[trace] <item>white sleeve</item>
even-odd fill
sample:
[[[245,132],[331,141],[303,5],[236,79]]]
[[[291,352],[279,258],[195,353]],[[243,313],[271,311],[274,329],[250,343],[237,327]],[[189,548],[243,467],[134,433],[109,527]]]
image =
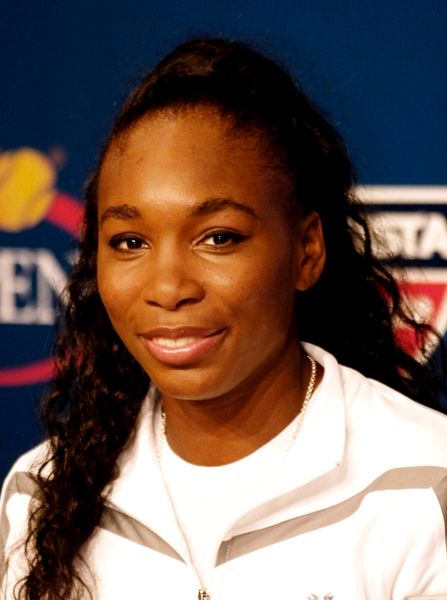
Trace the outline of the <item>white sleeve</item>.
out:
[[[390,529],[390,537],[395,535],[400,536],[404,551],[401,557],[401,563],[396,573],[392,588],[392,600],[428,599],[447,600],[447,555],[446,532],[447,496],[447,478],[444,483],[439,485],[439,489],[419,491],[424,496],[423,501],[419,502],[412,515],[412,520],[407,523],[406,531],[402,531]]]
[[[18,459],[5,480],[2,488],[0,500],[0,599],[5,600],[13,599],[13,589],[16,583],[25,576],[27,570],[24,550],[27,533],[30,502],[36,488],[36,483],[30,469],[37,454],[35,450]]]

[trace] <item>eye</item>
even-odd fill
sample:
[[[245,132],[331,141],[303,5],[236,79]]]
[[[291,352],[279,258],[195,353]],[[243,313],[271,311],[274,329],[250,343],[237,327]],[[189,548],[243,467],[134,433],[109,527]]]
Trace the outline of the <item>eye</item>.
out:
[[[241,235],[241,234],[229,231],[216,231],[211,233],[204,237],[202,242],[205,246],[218,247],[223,247],[223,248],[238,244],[244,240],[245,236]]]
[[[128,234],[124,235],[119,235],[114,237],[110,240],[110,244],[112,248],[120,252],[128,252],[137,251],[141,249],[149,247],[146,241],[142,238],[136,235]]]

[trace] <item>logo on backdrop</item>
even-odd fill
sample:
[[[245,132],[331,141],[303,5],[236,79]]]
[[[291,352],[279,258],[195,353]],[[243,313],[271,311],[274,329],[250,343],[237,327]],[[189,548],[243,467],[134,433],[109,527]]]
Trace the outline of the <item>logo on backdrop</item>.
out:
[[[75,198],[57,190],[57,168],[60,158],[56,155],[46,155],[32,148],[22,148],[15,151],[0,153],[0,341],[0,387],[30,385],[47,381],[52,375],[52,362],[49,356],[57,296],[64,286],[73,260],[73,240],[76,236],[82,215],[81,205]],[[385,263],[392,257],[405,272],[405,279],[401,279],[401,286],[409,302],[415,310],[445,336],[447,332],[447,187],[381,186],[359,187],[359,196],[368,206],[373,227],[378,233],[375,243],[375,251]],[[408,348],[414,350],[415,343],[403,327],[399,335]],[[380,243],[385,239],[387,250]]]
[[[49,357],[52,329],[55,317],[56,298],[66,283],[67,273],[73,261],[74,251],[73,241],[77,234],[82,214],[81,205],[75,198],[57,190],[57,173],[61,158],[61,150],[55,150],[50,156],[31,148],[21,148],[16,150],[0,153],[0,340],[0,386],[18,386],[35,384],[48,380],[52,372],[52,362]]]
[[[376,255],[386,263],[390,259],[396,260],[398,267],[396,273],[405,297],[415,314],[431,324],[444,337],[447,332],[447,187],[435,186],[370,186],[359,189],[359,196],[367,204],[370,211],[370,221],[376,233],[374,243]],[[416,341],[408,329],[402,327],[398,333],[403,346],[416,354]]]

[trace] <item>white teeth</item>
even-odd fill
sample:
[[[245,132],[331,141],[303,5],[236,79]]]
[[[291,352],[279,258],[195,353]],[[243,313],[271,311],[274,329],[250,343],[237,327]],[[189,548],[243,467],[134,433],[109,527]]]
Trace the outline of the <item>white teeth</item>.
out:
[[[181,347],[189,344],[199,339],[195,337],[172,338],[156,337],[153,338],[153,342],[158,345],[167,347],[172,348]]]

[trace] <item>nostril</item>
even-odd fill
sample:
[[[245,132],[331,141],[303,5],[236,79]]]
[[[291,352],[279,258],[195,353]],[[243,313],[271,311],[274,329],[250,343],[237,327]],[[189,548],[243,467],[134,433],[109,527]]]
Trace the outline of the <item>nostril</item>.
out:
[[[146,303],[155,306],[161,307],[167,310],[177,310],[182,307],[200,301],[204,296],[204,289],[199,283],[192,279],[182,280],[177,280],[164,278],[154,282],[154,281],[147,285],[144,291],[144,299]]]

